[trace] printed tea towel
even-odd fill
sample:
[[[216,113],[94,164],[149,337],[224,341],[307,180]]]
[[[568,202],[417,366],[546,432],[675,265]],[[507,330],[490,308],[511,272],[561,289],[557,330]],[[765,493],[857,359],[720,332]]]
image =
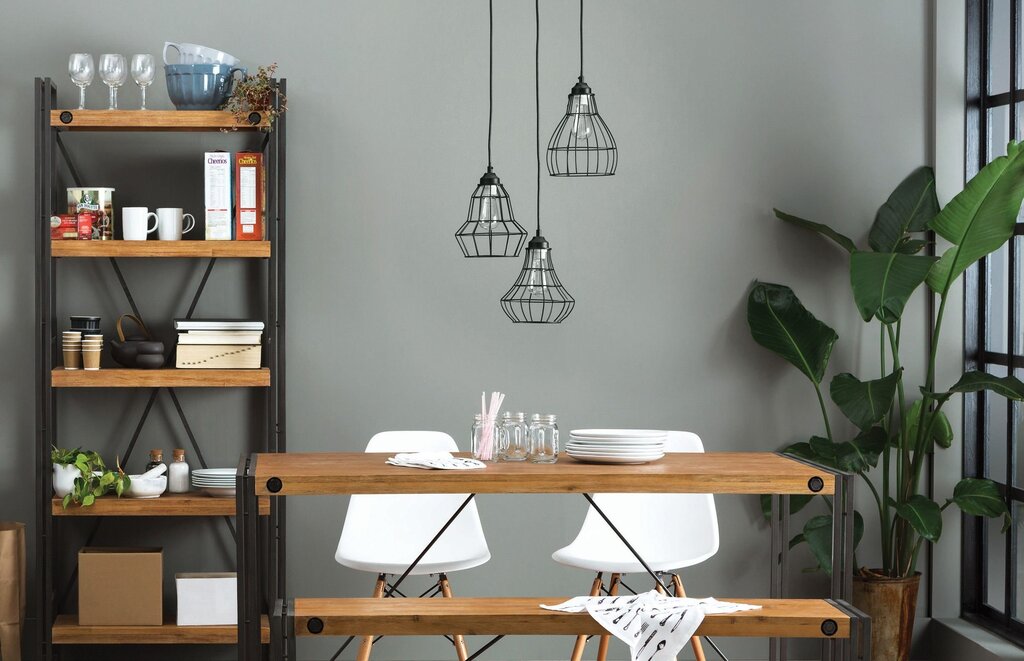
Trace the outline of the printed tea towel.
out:
[[[450,452],[426,452],[400,453],[386,460],[386,464],[405,467],[428,469],[455,470],[480,469],[487,467],[484,463],[475,459],[453,456]]]
[[[585,610],[607,630],[630,647],[632,661],[673,661],[696,631],[706,614],[731,613],[761,608],[757,606],[719,601],[712,598],[701,599],[666,597],[653,590],[639,595],[608,597],[576,597],[555,606],[542,605],[544,609],[577,613]]]

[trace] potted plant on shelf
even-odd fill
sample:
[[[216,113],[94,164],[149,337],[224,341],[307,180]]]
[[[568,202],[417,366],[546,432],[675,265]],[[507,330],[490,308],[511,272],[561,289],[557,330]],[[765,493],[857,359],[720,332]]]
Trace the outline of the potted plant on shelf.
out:
[[[78,448],[70,449],[58,448],[54,446],[51,452],[51,459],[53,470],[52,484],[55,494],[62,499],[72,491],[75,478],[80,475],[80,470],[76,463],[77,455],[82,451]]]
[[[109,493],[114,493],[119,497],[130,487],[131,480],[118,463],[115,471],[108,470],[100,455],[94,451],[77,448],[71,450],[54,447],[51,453],[54,471],[54,490],[57,496],[62,498],[62,505],[65,509],[72,503],[76,503],[84,507],[91,506],[97,498]]]
[[[923,544],[940,540],[943,511],[954,504],[968,515],[1004,518],[1004,533],[1010,522],[1007,507],[994,482],[974,477],[963,478],[939,503],[926,496],[921,481],[926,456],[937,449],[949,449],[956,435],[942,408],[954,395],[987,390],[1012,400],[1024,400],[1024,383],[1012,375],[1004,377],[969,370],[951,385],[935,383],[939,340],[950,292],[963,271],[1010,240],[1024,197],[1024,146],[1011,142],[1005,155],[988,164],[940,211],[932,169],[920,167],[900,183],[877,213],[868,235],[869,249],[860,249],[854,241],[831,228],[775,210],[779,219],[827,237],[848,253],[852,297],[865,323],[877,324],[879,349],[877,377],[863,380],[847,372],[835,375],[829,385],[829,398],[856,429],[850,439],[835,432],[821,388],[837,333],[807,310],[789,287],[756,281],[748,297],[747,320],[754,340],[797,367],[813,385],[823,419],[824,433],[785,447],[784,452],[859,475],[873,497],[881,536],[877,563],[856,569],[854,577],[854,604],[872,616],[872,650],[877,661],[908,660],[919,578],[916,565]],[[807,543],[820,568],[830,572],[831,501],[809,497],[791,500],[791,512],[799,511],[813,501],[823,504],[824,513],[810,518],[790,544]],[[928,346],[909,341],[901,332],[905,304],[924,283],[936,298],[937,305]],[[901,357],[908,349],[927,356],[923,385],[907,385]],[[952,245],[939,258],[922,253],[929,230]],[[864,520],[859,512],[854,516],[855,545],[863,534]]]

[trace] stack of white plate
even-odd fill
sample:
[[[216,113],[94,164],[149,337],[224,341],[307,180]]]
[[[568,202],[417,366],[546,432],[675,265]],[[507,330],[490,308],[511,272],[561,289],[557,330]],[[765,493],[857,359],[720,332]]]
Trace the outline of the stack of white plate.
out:
[[[191,472],[191,479],[193,487],[211,496],[220,497],[234,497],[236,490],[236,468],[209,468],[207,469],[196,469]]]
[[[574,459],[586,462],[616,464],[642,464],[663,458],[667,432],[658,430],[618,429],[582,429],[571,431],[569,440],[566,446],[566,453]]]

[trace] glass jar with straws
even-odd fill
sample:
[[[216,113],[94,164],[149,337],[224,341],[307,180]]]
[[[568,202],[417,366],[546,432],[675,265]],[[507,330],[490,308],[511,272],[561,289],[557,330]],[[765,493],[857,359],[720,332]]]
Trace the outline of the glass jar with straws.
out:
[[[505,395],[499,392],[492,392],[489,403],[486,398],[486,393],[481,393],[481,413],[475,415],[474,423],[472,429],[472,451],[473,457],[481,461],[494,461],[499,458],[500,432],[497,422],[497,417]]]

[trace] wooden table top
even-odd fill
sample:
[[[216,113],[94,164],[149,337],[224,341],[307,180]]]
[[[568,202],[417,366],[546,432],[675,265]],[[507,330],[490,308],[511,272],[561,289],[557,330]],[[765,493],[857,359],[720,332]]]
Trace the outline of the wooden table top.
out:
[[[468,635],[597,635],[606,633],[602,626],[587,613],[563,613],[540,608],[540,604],[554,605],[566,601],[566,597],[536,598],[475,598],[458,597],[453,599],[393,599],[347,598],[336,599],[298,598],[294,599],[295,632],[299,637],[312,635],[307,625],[310,618],[319,618],[324,625],[319,635],[429,635],[458,633]],[[836,626],[834,638],[848,638],[850,634],[850,616],[822,599],[726,599],[720,600],[763,606],[761,609],[727,614],[707,615],[696,633],[711,636],[776,636],[810,638],[827,638],[822,629],[823,621],[832,620]]]
[[[534,464],[526,462],[498,462],[477,470],[428,470],[391,466],[384,462],[392,453],[256,453],[252,470],[257,495],[417,494],[422,493],[703,493],[736,494],[834,494],[836,475],[791,458],[769,452],[670,453],[656,462],[638,465],[582,464],[562,454],[556,464]]]

